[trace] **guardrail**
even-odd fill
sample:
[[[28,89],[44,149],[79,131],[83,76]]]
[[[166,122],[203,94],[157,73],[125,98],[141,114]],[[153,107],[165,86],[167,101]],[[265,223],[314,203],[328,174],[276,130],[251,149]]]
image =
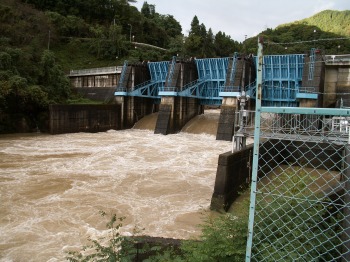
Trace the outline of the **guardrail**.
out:
[[[70,70],[69,76],[75,76],[92,75],[111,74],[113,74],[121,73],[123,67],[121,66],[113,66],[111,67],[94,68],[88,69],[74,70]]]
[[[329,65],[348,64],[350,64],[350,54],[347,54],[343,55],[325,55],[324,58],[325,63]]]

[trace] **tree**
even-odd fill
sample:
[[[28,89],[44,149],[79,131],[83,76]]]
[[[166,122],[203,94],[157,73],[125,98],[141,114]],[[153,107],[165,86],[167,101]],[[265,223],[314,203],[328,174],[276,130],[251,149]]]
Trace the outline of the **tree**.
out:
[[[214,57],[215,55],[215,49],[214,36],[212,31],[211,28],[209,28],[208,33],[205,35],[203,43],[202,53],[202,57]]]
[[[142,9],[141,7],[141,12],[146,18],[150,18],[151,16],[151,12],[149,4],[148,4],[146,0],[143,4]]]
[[[179,55],[180,57],[184,57],[185,56],[184,43],[184,37],[181,35],[178,36],[170,39],[169,48],[169,52],[172,56]]]
[[[43,86],[43,90],[47,92],[49,100],[54,103],[61,102],[68,98],[71,92],[70,87],[70,83],[68,79],[63,72],[60,67],[56,62],[54,54],[50,50],[45,50],[41,58],[40,66],[41,72],[39,80],[39,85]]]
[[[219,31],[215,36],[215,41],[214,39],[215,47],[215,51],[217,56],[221,57],[225,57],[232,56],[234,52],[239,52],[241,48],[240,44],[237,42],[231,39],[231,37],[227,35],[223,32]]]
[[[195,35],[199,36],[201,33],[201,26],[200,26],[198,17],[195,15],[192,20],[191,23],[191,28],[189,32],[189,36],[194,35]]]
[[[164,29],[166,34],[169,38],[172,37],[172,38],[177,36],[182,35],[182,28],[179,22],[171,15],[163,15],[156,13],[156,14],[153,19],[158,26]]]
[[[186,38],[185,45],[186,55],[194,57],[201,57],[203,44],[203,28],[205,31],[205,27],[201,26],[199,23],[198,17],[196,16],[195,15],[191,23],[191,29],[190,29],[188,37]]]

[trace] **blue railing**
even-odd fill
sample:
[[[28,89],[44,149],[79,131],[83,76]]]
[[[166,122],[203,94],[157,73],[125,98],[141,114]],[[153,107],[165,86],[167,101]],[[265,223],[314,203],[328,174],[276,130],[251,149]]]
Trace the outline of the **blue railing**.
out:
[[[176,65],[176,56],[174,56],[170,65],[169,72],[169,73],[167,77],[166,86],[167,86],[171,85],[173,78],[174,73]]]
[[[310,56],[309,69],[308,80],[313,80],[314,76],[315,66],[315,56],[316,58],[315,52],[315,48],[312,48],[311,51]]]
[[[234,81],[236,73],[236,68],[238,56],[238,54],[239,53],[235,52],[233,58],[231,70],[230,79],[230,83],[232,83]]]
[[[123,86],[126,73],[128,66],[128,61],[126,60],[125,59],[124,63],[120,77],[116,90],[116,92],[126,92],[126,86]]]
[[[237,70],[237,53],[235,53],[232,62],[232,68],[228,71],[229,63],[231,58],[217,58],[195,59],[195,63],[197,67],[198,79],[184,86],[181,91],[176,90],[172,83],[176,62],[176,57],[173,57],[172,61],[154,62],[148,63],[151,79],[134,87],[133,91],[128,93],[128,95],[136,96],[159,97],[159,91],[165,91],[162,95],[172,95],[184,97],[191,97],[199,99],[204,103],[212,104],[218,103],[222,98],[219,93],[225,91],[225,81],[229,79],[231,86],[234,81]],[[263,71],[262,100],[263,106],[297,106],[298,102],[297,97],[298,92],[304,90],[301,85],[304,63],[304,54],[291,54],[289,55],[269,55],[263,57]],[[253,100],[256,92],[255,82],[244,88]],[[230,87],[230,92],[241,92],[239,87]],[[121,75],[121,79],[118,85],[118,89],[123,79]],[[122,75],[125,69],[126,65],[124,64]],[[306,91],[311,92],[311,90]]]
[[[298,90],[301,85],[304,62],[304,54],[292,54],[290,55],[271,55],[263,57],[263,70],[262,101],[263,106],[297,106],[298,102],[296,96]]]

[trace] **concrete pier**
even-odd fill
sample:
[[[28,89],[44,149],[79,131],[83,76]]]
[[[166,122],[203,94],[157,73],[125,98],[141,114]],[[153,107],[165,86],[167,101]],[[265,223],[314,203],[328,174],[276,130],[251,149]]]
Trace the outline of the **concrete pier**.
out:
[[[154,104],[154,100],[150,98],[144,97],[128,96],[115,96],[115,103],[121,106],[121,123],[123,129],[130,128],[139,120],[146,115],[157,111],[158,109],[157,105]],[[136,86],[150,79],[149,71],[148,71],[146,63],[140,63],[127,66],[126,71],[123,77],[122,82],[117,85],[123,86],[125,93],[133,91]]]
[[[223,97],[219,122],[216,139],[219,140],[232,141],[235,129],[234,125],[235,121],[235,114],[239,109],[239,104],[238,99],[239,97],[248,85],[255,81],[256,74],[255,67],[253,62],[252,57],[242,58],[230,61],[228,68],[224,89],[220,94]]]
[[[161,103],[159,107],[159,113],[156,125],[155,132],[157,134],[161,134],[165,135],[173,133],[179,132],[186,123],[194,117],[204,112],[204,106],[201,105],[199,99],[187,97],[178,96],[178,93],[182,91],[185,86],[198,78],[196,66],[193,61],[177,61],[176,63],[169,66],[174,66],[172,73],[168,75],[165,84],[164,89],[161,93]]]

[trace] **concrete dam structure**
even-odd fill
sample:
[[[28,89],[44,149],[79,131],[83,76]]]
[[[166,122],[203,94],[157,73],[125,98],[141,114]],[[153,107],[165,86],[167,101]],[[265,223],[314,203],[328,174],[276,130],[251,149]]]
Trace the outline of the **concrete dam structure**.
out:
[[[70,76],[74,90],[89,98],[102,101],[113,101],[121,107],[121,129],[131,128],[135,123],[148,114],[159,112],[154,133],[167,134],[179,132],[184,125],[194,117],[203,113],[204,108],[217,107],[221,108],[221,115],[219,121],[217,133],[217,139],[231,141],[235,130],[234,124],[239,107],[240,98],[243,92],[250,98],[247,104],[247,109],[254,110],[256,95],[256,56],[241,56],[236,53],[231,57],[182,60],[175,57],[170,61],[136,63],[131,65],[126,61],[123,66],[106,68],[83,70],[72,70]],[[291,107],[347,107],[350,100],[345,91],[350,85],[349,79],[350,71],[349,55],[323,55],[318,49],[313,49],[306,54],[270,55],[263,57],[264,64],[262,90],[262,106]]]

